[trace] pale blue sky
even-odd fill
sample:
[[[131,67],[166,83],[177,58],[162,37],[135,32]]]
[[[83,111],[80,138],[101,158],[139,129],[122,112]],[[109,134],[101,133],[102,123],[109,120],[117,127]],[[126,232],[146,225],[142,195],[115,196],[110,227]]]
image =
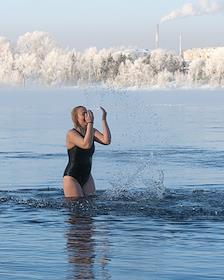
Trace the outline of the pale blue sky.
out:
[[[174,10],[178,9],[185,3],[195,3],[196,0],[130,0],[0,0],[0,36],[4,36],[13,41],[26,32],[38,30],[49,32],[61,46],[66,47],[75,48],[81,50],[90,47],[95,46],[99,48],[114,46],[130,46],[153,49],[155,45],[154,38],[156,25],[163,16]],[[178,49],[178,43],[179,33],[182,32],[184,48],[199,47],[224,46],[224,13],[215,14],[181,19],[164,23],[160,25],[161,47],[168,49]]]

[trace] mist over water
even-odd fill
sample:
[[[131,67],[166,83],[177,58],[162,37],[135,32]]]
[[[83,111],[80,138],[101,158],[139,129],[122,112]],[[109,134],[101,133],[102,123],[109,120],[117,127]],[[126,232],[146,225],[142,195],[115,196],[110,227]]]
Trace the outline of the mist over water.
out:
[[[126,90],[120,91],[91,88],[61,88],[52,90],[27,88],[21,89],[2,89],[0,93],[1,118],[0,153],[0,211],[2,224],[0,228],[1,242],[0,275],[5,279],[30,279],[30,273],[32,269],[32,279],[113,279],[149,279],[222,279],[223,275],[222,257],[223,253],[223,239],[222,235],[224,215],[223,206],[224,197],[223,176],[224,127],[223,123],[224,99],[222,90],[160,91],[130,91]],[[65,144],[65,134],[71,127],[70,112],[73,107],[81,104],[94,111],[95,119],[95,127],[101,129],[101,112],[98,106],[104,106],[108,113],[108,120],[112,134],[112,143],[109,147],[96,144],[92,173],[96,184],[97,192],[96,197],[77,200],[68,200],[63,197],[62,184],[62,175],[67,162],[67,156]],[[136,253],[139,260],[136,264]]]

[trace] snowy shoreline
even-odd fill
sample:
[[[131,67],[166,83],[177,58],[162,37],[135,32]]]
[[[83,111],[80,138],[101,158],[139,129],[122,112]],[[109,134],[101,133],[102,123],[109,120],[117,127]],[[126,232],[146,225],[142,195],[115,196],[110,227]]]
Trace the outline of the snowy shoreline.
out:
[[[168,91],[166,92],[175,91],[204,91],[202,90],[211,91],[218,91],[222,92],[224,89],[224,85],[222,86],[212,86],[208,85],[198,86],[182,86],[168,85],[164,87],[157,86],[157,85],[149,87],[144,87],[140,88],[136,87],[111,87],[104,85],[96,85],[74,86],[58,85],[50,86],[38,84],[30,84],[25,86],[19,85],[1,85],[0,83],[0,92],[3,90],[9,90],[13,89],[21,91],[32,90],[42,90],[46,91],[46,90],[50,91],[65,90],[94,90],[116,91],[118,92],[131,91],[135,92],[136,91]]]
[[[183,56],[174,54],[170,51],[161,49],[151,50],[125,49],[125,47],[104,49],[98,50],[94,47],[81,52],[74,50],[60,48],[49,34],[44,32],[36,31],[31,33],[27,33],[19,37],[17,43],[14,45],[4,37],[0,37],[0,86],[47,86],[51,87],[60,86],[78,86],[82,87],[97,86],[115,89],[146,89],[183,88],[213,88],[215,89],[224,87],[224,48],[218,48],[208,55],[201,56],[197,54],[197,57],[192,60],[185,60]]]

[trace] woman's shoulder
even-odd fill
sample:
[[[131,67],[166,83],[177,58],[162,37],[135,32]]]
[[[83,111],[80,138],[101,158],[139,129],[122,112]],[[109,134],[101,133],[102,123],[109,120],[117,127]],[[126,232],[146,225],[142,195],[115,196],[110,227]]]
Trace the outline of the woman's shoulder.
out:
[[[81,131],[80,133],[77,129],[73,128],[71,129],[69,129],[67,133],[67,137],[82,136],[83,137],[81,133]]]
[[[74,128],[70,129],[67,131],[67,135],[75,134],[74,133],[74,129],[72,129]]]
[[[68,130],[66,135],[68,136],[66,137],[70,137],[73,136],[77,134],[77,131],[73,128]]]

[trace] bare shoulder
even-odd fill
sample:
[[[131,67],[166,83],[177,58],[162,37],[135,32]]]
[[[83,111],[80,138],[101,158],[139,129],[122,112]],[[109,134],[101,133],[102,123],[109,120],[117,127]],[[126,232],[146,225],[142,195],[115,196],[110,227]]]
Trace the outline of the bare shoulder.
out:
[[[74,129],[70,129],[67,131],[67,135],[69,135],[73,134],[74,136]]]
[[[72,129],[71,129],[67,131],[66,136],[67,140],[70,136],[71,138],[72,133],[73,133]]]
[[[83,137],[79,132],[74,129],[70,129],[69,131],[68,129],[67,135],[66,137],[68,141],[72,141],[73,142],[77,140],[79,141],[83,139]]]
[[[75,138],[78,133],[73,129],[69,129],[67,132],[66,137],[67,141],[69,141],[73,139],[74,139],[74,136]]]
[[[70,129],[69,131],[68,129],[67,136],[76,136],[76,135],[80,136],[80,134],[74,129]]]
[[[81,136],[73,129],[71,129],[67,131],[66,138],[66,145],[68,149],[70,149],[76,145],[77,138]]]

